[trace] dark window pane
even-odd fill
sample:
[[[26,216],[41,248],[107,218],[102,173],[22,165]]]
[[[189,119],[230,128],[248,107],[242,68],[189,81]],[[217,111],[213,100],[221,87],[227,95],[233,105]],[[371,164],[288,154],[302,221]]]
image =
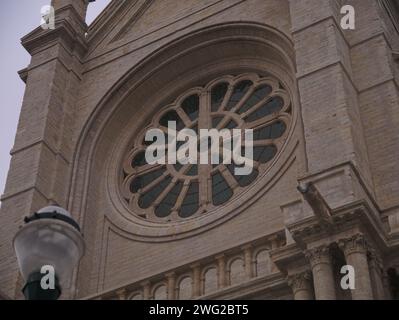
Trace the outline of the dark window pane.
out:
[[[151,206],[151,205],[157,198],[167,186],[168,186],[172,179],[169,175],[153,188],[146,193],[140,197],[138,203],[141,208],[147,208]]]
[[[254,130],[253,134],[254,140],[275,139],[281,137],[284,133],[286,129],[286,124],[282,121],[277,121],[272,124],[259,129]]]
[[[139,167],[147,164],[145,157],[145,152],[143,151],[141,152],[140,152],[133,158],[132,163],[132,167]]]
[[[259,108],[254,112],[249,115],[245,120],[251,122],[256,120],[261,119],[261,118],[274,113],[280,111],[284,104],[284,100],[280,97],[273,97],[267,102]]]
[[[227,165],[227,167],[230,172],[234,177],[240,186],[243,187],[250,185],[253,181],[255,181],[258,175],[258,171],[255,169],[252,170],[251,174],[247,175],[235,175],[235,168],[237,167],[239,167],[232,164]]]
[[[174,167],[176,171],[179,171],[182,167],[183,165],[178,162],[175,164],[174,163]]]
[[[248,80],[244,80],[237,84],[234,88],[232,94],[226,107],[227,110],[231,110],[243,97],[247,92],[252,85],[253,84],[252,82]]]
[[[181,106],[184,111],[192,121],[198,118],[199,108],[199,99],[198,95],[194,95],[190,96],[184,100]]]
[[[271,93],[272,89],[269,85],[263,85],[256,89],[253,93],[247,100],[237,113],[241,114],[245,112],[250,109],[257,104],[262,100],[268,95]]]
[[[275,123],[271,126],[271,139],[275,139],[281,137],[284,133],[286,129],[286,126],[284,122],[283,121],[279,121]]]
[[[130,189],[132,193],[136,193],[138,190],[143,188],[159,177],[165,172],[165,168],[160,168],[158,169],[153,171],[142,175],[135,178],[132,182],[130,186]]]
[[[214,112],[218,110],[220,106],[223,101],[225,95],[228,89],[228,85],[227,83],[223,83],[216,86],[212,89],[211,96],[211,108],[212,112]]]
[[[155,209],[155,212],[154,212],[157,217],[165,217],[169,215],[170,214],[172,209],[175,205],[178,197],[181,191],[183,186],[183,182],[179,181],[171,190],[165,197],[161,202]]]
[[[231,120],[226,124],[225,128],[228,129],[232,129],[237,127],[239,125],[233,120]]]
[[[198,210],[199,206],[199,187],[198,182],[191,182],[180,209],[179,214],[180,217],[184,218],[188,217],[192,215]]]
[[[190,176],[194,176],[198,174],[198,166],[196,165],[192,165],[189,170],[185,173],[185,175]]]
[[[176,111],[173,110],[168,112],[160,119],[160,124],[165,127],[168,127],[168,122],[171,121],[175,121],[176,123],[176,129],[179,130],[183,129],[185,127],[184,123],[178,115]]]
[[[233,193],[233,192],[220,172],[218,171],[217,173],[212,175],[212,196],[213,204],[217,206],[222,204],[226,202],[232,197]]]
[[[219,123],[221,122],[224,117],[225,116],[216,116],[218,117],[214,117],[212,120],[212,124],[213,128],[216,128]]]
[[[258,146],[254,147],[253,152],[254,160],[259,162],[261,163],[265,163],[269,161],[274,157],[277,152],[277,148],[273,145],[268,145],[270,146]]]

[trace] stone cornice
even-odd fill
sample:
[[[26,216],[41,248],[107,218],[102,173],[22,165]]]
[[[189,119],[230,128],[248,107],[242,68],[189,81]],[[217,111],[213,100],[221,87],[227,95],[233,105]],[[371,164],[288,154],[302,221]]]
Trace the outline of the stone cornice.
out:
[[[23,69],[19,71],[18,70],[18,74],[21,80],[25,83],[27,82],[28,74],[28,68],[25,68]]]
[[[241,284],[220,289],[213,293],[199,297],[199,300],[223,300],[242,299],[246,299],[265,291],[266,290],[270,292],[280,289],[287,288],[287,282],[284,276],[280,273],[276,273],[268,276],[254,278],[247,282]]]
[[[295,243],[294,243],[275,249],[270,252],[270,257],[273,262],[278,268],[282,272],[289,275],[294,274],[299,272],[298,270],[302,271],[307,268],[308,263],[306,259],[302,249]]]
[[[27,35],[22,38],[21,42],[24,47],[32,56],[41,49],[53,43],[60,41],[60,40],[64,42],[69,50],[72,51],[77,52],[79,56],[83,56],[87,50],[86,41],[79,33],[68,19],[63,19],[57,22],[54,30],[45,30],[40,27],[37,28]]]
[[[333,211],[332,220],[333,221],[332,225],[327,228],[320,224],[318,220],[314,217],[299,222],[293,225],[289,226],[289,230],[296,242],[303,246],[307,243],[326,237],[332,237],[352,228],[355,226],[368,230],[369,233],[373,235],[373,239],[383,251],[389,246],[388,239],[388,235],[377,218],[372,212],[365,201],[359,201],[350,205],[344,206]]]
[[[129,4],[128,1],[126,1],[112,0],[107,6],[95,19],[90,25],[88,28],[89,39],[91,39],[96,36],[97,36],[97,34],[102,32],[107,28],[105,28],[110,22],[110,20],[115,19],[114,15]]]

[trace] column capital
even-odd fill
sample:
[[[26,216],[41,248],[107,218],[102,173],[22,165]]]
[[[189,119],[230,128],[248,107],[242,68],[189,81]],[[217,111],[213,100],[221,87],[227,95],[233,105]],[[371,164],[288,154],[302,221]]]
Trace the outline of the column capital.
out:
[[[312,278],[311,270],[307,270],[296,274],[290,275],[287,278],[288,284],[292,289],[294,293],[294,295],[297,291],[302,290],[307,290],[309,287],[310,282]]]
[[[367,253],[369,246],[365,237],[363,234],[357,234],[348,238],[340,239],[338,242],[338,246],[343,250],[346,255],[349,255],[353,253]]]
[[[151,282],[149,280],[145,280],[141,282],[140,281],[140,285],[143,287],[152,285],[151,284]]]
[[[217,261],[224,260],[225,260],[226,256],[224,253],[223,253],[216,255],[215,258]]]
[[[176,278],[176,273],[173,271],[165,273],[165,277],[168,279],[172,279]]]
[[[322,264],[329,264],[331,263],[331,259],[329,245],[323,245],[318,247],[309,249],[304,252],[307,259],[309,259],[312,269],[315,265]]]
[[[116,293],[120,301],[121,300],[126,300],[127,295],[127,291],[126,288],[123,288],[118,290],[117,289]]]
[[[201,263],[200,262],[196,262],[190,265],[191,270],[192,269],[196,269],[201,268]]]
[[[251,250],[255,247],[251,244],[245,244],[247,245],[244,245],[240,248],[244,251]]]

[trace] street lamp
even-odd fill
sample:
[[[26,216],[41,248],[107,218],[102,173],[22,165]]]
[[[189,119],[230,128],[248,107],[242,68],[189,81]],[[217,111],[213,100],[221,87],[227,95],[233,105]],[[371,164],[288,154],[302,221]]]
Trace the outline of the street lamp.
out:
[[[57,300],[61,293],[61,289],[71,280],[73,271],[84,253],[85,245],[77,223],[65,209],[55,206],[49,206],[40,210],[24,220],[25,223],[16,234],[13,239],[13,243],[21,273],[26,282],[23,291],[25,298],[29,300]],[[50,287],[43,285],[44,275],[50,282]],[[53,287],[51,287],[51,270],[54,271]]]

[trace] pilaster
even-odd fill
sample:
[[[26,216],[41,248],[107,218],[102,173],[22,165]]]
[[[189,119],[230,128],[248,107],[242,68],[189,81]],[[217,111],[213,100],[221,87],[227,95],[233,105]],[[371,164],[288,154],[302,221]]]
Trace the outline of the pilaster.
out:
[[[38,27],[22,39],[22,44],[31,55],[31,63],[24,72],[26,87],[15,142],[11,153],[12,157],[1,208],[2,223],[0,229],[4,245],[0,251],[0,272],[2,276],[1,287],[12,297],[20,295],[20,283],[12,245],[12,238],[21,224],[24,216],[28,215],[48,204],[55,204],[66,207],[73,153],[71,144],[75,114],[75,104],[81,78],[81,59],[86,49],[85,38],[86,25],[84,20],[87,1],[79,0],[56,0],[52,3],[55,8],[55,30],[45,30]],[[66,290],[62,293],[65,299],[70,293]]]

